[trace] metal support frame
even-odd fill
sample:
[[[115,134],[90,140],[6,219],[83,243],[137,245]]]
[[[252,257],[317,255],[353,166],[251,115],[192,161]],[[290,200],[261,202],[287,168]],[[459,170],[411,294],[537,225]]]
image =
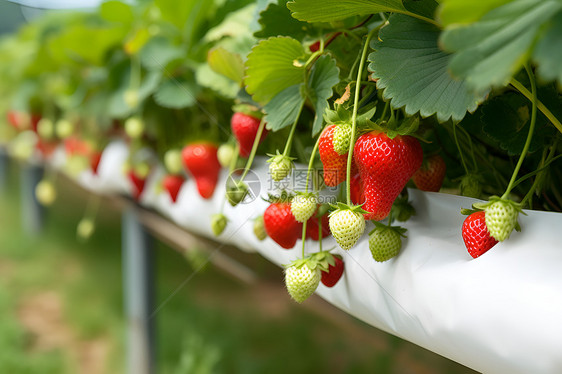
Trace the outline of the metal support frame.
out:
[[[138,214],[134,205],[130,204],[123,210],[122,221],[122,259],[125,312],[127,327],[127,336],[126,340],[127,348],[127,374],[155,374],[155,350],[154,321],[151,317],[154,297],[153,280],[154,271],[152,243],[153,239],[139,220]]]
[[[4,193],[7,188],[8,182],[8,178],[9,158],[5,151],[6,150],[4,150],[0,148],[0,193]]]
[[[35,164],[23,164],[20,175],[21,179],[21,199],[22,223],[24,230],[31,234],[36,235],[40,233],[43,228],[44,210],[42,205],[38,201],[35,194],[35,189],[37,185],[41,180],[43,176],[43,167]]]

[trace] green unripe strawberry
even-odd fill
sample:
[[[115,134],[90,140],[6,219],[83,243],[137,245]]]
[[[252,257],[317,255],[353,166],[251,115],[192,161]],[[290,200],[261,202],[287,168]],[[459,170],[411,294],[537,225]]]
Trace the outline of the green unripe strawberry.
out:
[[[319,268],[315,266],[310,265],[314,263],[306,260],[298,260],[285,269],[285,284],[290,295],[296,302],[301,303],[313,294],[318,287],[321,277],[321,272]]]
[[[37,132],[40,137],[44,139],[49,139],[53,137],[55,133],[54,125],[53,121],[47,118],[41,118],[37,124]]]
[[[139,95],[138,90],[131,89],[127,89],[124,94],[124,100],[127,106],[132,109],[136,108],[139,103]]]
[[[143,135],[144,131],[144,124],[143,120],[137,117],[131,117],[126,120],[124,125],[126,134],[131,138],[134,139],[140,138]]]
[[[347,154],[349,152],[350,142],[351,142],[352,126],[349,124],[339,124],[334,129],[332,142],[334,150],[341,155]]]
[[[297,194],[291,202],[291,211],[296,220],[297,221],[303,223],[309,219],[313,215],[317,208],[317,199],[316,195],[312,194]]]
[[[41,204],[45,206],[50,206],[56,199],[56,190],[53,183],[48,180],[41,180],[37,185],[35,189],[35,193],[37,201]]]
[[[365,219],[359,207],[349,207],[340,203],[338,208],[329,215],[329,226],[333,236],[340,247],[345,250],[348,250],[354,246],[365,230]]]
[[[267,161],[269,164],[269,170],[271,177],[274,181],[280,181],[288,177],[291,172],[293,165],[292,158],[278,154],[273,156]]]
[[[386,261],[396,256],[399,252],[401,248],[401,237],[405,229],[398,227],[390,227],[375,221],[375,228],[371,231],[369,239],[369,248],[375,261],[380,262]]]
[[[217,157],[219,161],[219,162],[223,168],[229,168],[232,161],[232,159],[235,155],[235,147],[231,144],[226,143],[221,145],[220,145],[217,151]]]
[[[228,222],[227,218],[224,214],[220,213],[216,214],[214,214],[211,218],[211,227],[213,232],[215,236],[218,236],[223,232],[226,227]]]
[[[173,149],[167,151],[164,156],[164,162],[165,166],[169,172],[169,173],[174,174],[180,174],[183,168],[182,161],[181,150],[177,149]]]
[[[264,224],[263,215],[261,215],[254,220],[253,229],[255,235],[260,241],[264,240],[267,236],[267,235]]]
[[[494,197],[490,197],[490,203],[485,208],[485,222],[491,236],[498,241],[503,241],[509,238],[512,231],[516,228],[517,224],[518,215],[521,210],[520,205],[510,200]]]
[[[82,218],[78,224],[76,233],[79,240],[84,241],[88,240],[91,237],[95,230],[95,223],[93,219],[89,218]]]
[[[67,119],[61,118],[56,122],[55,127],[56,136],[61,139],[65,139],[71,136],[74,130],[74,126],[72,122]]]

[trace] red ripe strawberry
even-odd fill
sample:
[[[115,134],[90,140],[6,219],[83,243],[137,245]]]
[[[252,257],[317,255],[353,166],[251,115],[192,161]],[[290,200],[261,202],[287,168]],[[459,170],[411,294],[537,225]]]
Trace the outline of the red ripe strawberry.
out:
[[[364,203],[365,203],[365,196],[363,191],[363,187],[360,174],[356,173],[352,178],[350,182],[350,194],[351,200],[354,205],[360,205]]]
[[[25,113],[20,112],[13,110],[7,111],[6,118],[8,122],[8,123],[16,129],[19,130],[23,129],[26,125],[26,123],[29,119]]]
[[[93,151],[90,155],[90,166],[93,173],[97,175],[98,171],[99,164],[101,160],[102,154],[102,152],[100,151]]]
[[[315,41],[317,42],[312,43],[309,47],[310,52],[317,52],[319,50],[320,46],[320,41]]]
[[[334,265],[329,265],[328,271],[321,271],[321,282],[327,287],[332,287],[339,281],[343,274],[344,270],[344,263],[340,256],[333,256],[335,263]]]
[[[422,164],[421,168],[416,171],[412,177],[412,179],[418,189],[425,191],[438,192],[441,188],[446,172],[446,165],[442,157],[438,155],[433,155],[424,162]]]
[[[131,170],[127,172],[127,175],[132,184],[133,188],[133,196],[135,200],[139,199],[143,191],[145,186],[146,178],[142,178],[138,175],[131,168]]]
[[[330,187],[335,187],[346,180],[347,161],[348,155],[347,153],[340,155],[334,148],[333,137],[334,139],[334,130],[336,129],[336,125],[328,125],[323,131],[320,136],[319,151],[321,161],[323,165],[324,175],[323,175],[325,184]],[[356,172],[354,163],[352,163],[352,168],[351,173],[353,176]]]
[[[231,119],[231,129],[238,142],[240,150],[239,151],[240,156],[247,157],[250,155],[260,124],[260,119],[254,117],[240,112],[235,112]],[[267,130],[264,127],[259,142],[261,143],[265,138],[267,134]]]
[[[185,167],[195,180],[200,195],[205,199],[209,199],[213,194],[218,180],[220,169],[221,167],[217,157],[217,146],[210,143],[203,142],[201,143],[195,143],[185,146],[182,151],[182,159]]]
[[[70,136],[64,140],[64,145],[65,151],[69,156],[78,155],[87,155],[91,153],[91,146],[86,142],[74,136]]]
[[[394,139],[389,138],[385,133],[375,130],[360,136],[355,144],[354,153],[354,158],[363,182],[363,189],[366,201],[362,208],[370,213],[365,215],[365,219],[381,220],[388,216],[393,203],[411,177],[421,166],[423,155],[421,145],[415,137],[397,135]]]
[[[485,211],[479,211],[469,215],[465,220],[462,226],[462,236],[466,247],[470,255],[474,258],[476,258],[486,252],[499,242],[491,236],[485,222]]]
[[[306,239],[311,239],[317,241],[319,240],[319,230],[318,219],[315,212],[312,217],[307,221],[306,234]],[[329,223],[329,219],[328,214],[324,214],[321,219],[322,227],[321,233],[322,231],[322,239],[330,235]]]
[[[163,178],[162,183],[163,188],[167,190],[170,196],[171,200],[175,203],[177,199],[178,194],[181,187],[183,185],[184,179],[181,175],[169,174]]]
[[[53,154],[57,147],[57,143],[55,142],[43,140],[44,139],[39,138],[36,144],[36,148],[40,151],[44,158],[45,157],[49,157]]]
[[[277,202],[269,205],[269,206],[265,211],[263,217],[265,230],[268,236],[283,248],[290,249],[294,247],[297,240],[302,236],[302,223],[297,222],[291,211],[291,206],[289,202]]]

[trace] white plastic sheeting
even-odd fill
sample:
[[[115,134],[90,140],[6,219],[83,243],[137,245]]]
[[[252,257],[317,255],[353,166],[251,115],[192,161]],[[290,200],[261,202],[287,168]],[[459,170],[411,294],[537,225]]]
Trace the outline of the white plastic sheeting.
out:
[[[508,241],[500,243],[478,259],[473,259],[468,255],[461,238],[461,226],[465,217],[460,214],[460,207],[470,207],[475,200],[451,195],[410,190],[410,198],[418,213],[404,225],[408,230],[401,253],[394,259],[384,263],[374,262],[368,248],[370,225],[356,247],[347,252],[339,249],[331,237],[324,240],[324,248],[334,248],[345,260],[344,276],[335,287],[330,289],[320,285],[317,293],[327,301],[373,326],[410,341],[481,372],[490,373],[562,373],[562,214],[530,211],[520,217],[521,233],[514,232]],[[211,200],[199,198],[194,181],[188,180],[182,188],[174,205],[166,193],[154,194],[154,187],[164,173],[159,167],[150,177],[139,203],[153,208],[190,231],[211,237],[210,216],[220,211],[224,196],[224,173]],[[286,264],[301,255],[301,241],[291,250],[285,250],[268,238],[260,243],[253,234],[252,219],[263,213],[268,204],[259,199],[233,208],[226,204],[224,211],[230,222],[218,241],[235,245],[246,251],[256,251],[277,265]],[[124,143],[113,142],[104,151],[97,176],[84,171],[78,182],[90,190],[103,193],[127,193],[131,188],[121,168],[129,153]],[[254,170],[260,178],[263,188],[267,187],[267,167],[263,159],[258,159]],[[317,242],[308,241],[307,252],[317,251]]]

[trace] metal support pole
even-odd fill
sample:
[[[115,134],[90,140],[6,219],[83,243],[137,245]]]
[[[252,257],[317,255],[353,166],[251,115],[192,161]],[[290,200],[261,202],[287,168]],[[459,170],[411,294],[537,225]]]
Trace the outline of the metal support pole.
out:
[[[0,148],[0,193],[4,193],[6,191],[8,183],[8,176],[9,158],[5,150]]]
[[[122,222],[122,243],[123,257],[122,261],[123,273],[125,310],[127,322],[127,374],[155,374],[155,360],[154,325],[151,316],[153,308],[153,274],[152,239],[138,219],[135,207],[131,204],[123,211]]]
[[[35,193],[35,189],[37,185],[41,180],[43,175],[43,169],[41,166],[32,164],[24,164],[21,169],[21,197],[22,223],[24,230],[31,234],[36,235],[40,233],[43,227],[44,210],[41,204],[37,200]]]

